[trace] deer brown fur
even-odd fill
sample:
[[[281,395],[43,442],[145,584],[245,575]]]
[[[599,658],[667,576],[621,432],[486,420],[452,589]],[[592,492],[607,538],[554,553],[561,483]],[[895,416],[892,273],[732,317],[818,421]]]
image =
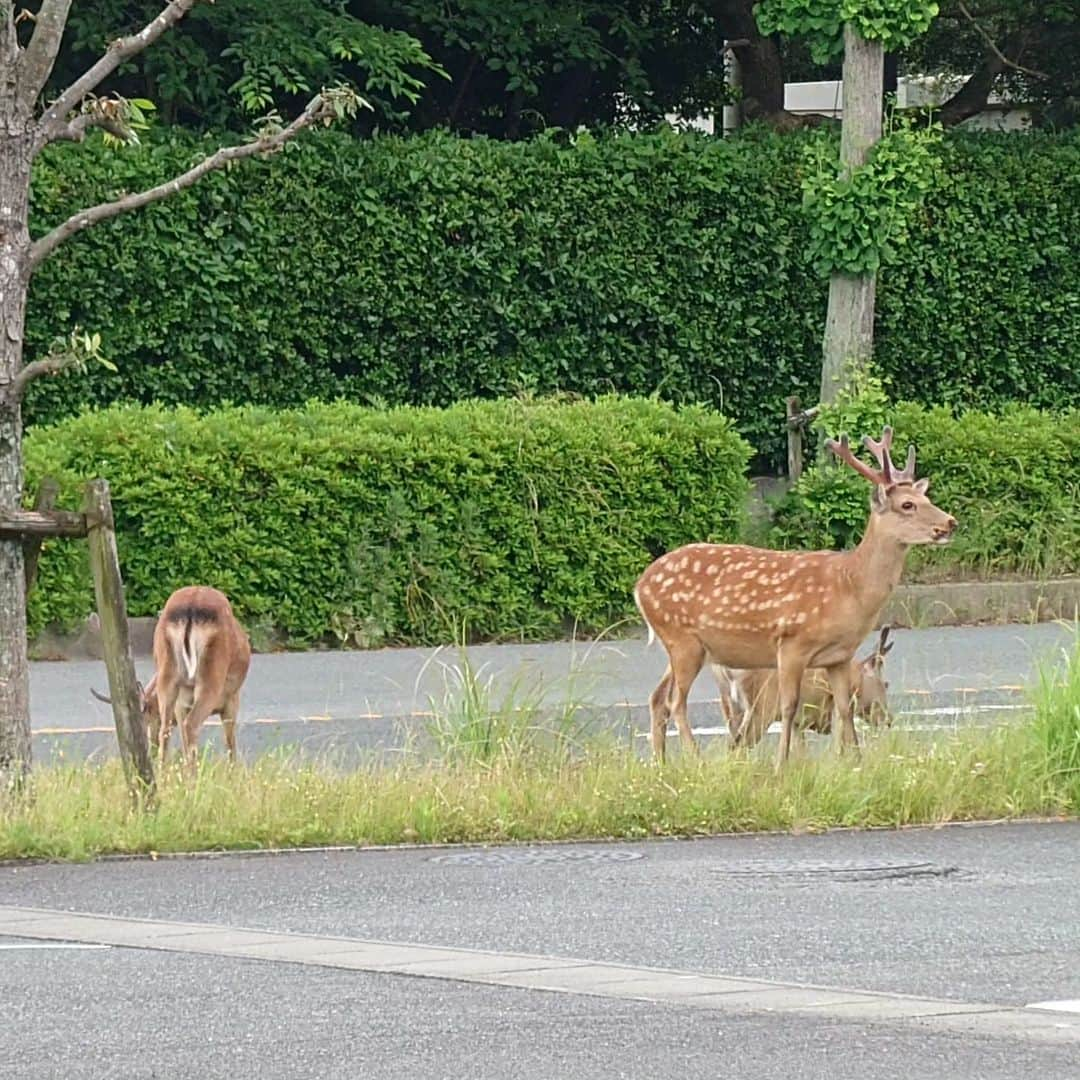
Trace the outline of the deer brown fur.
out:
[[[152,743],[157,743],[163,761],[172,725],[178,726],[188,766],[196,764],[200,729],[211,714],[220,713],[224,739],[229,759],[236,760],[236,725],[240,691],[249,669],[251,652],[249,638],[235,617],[225,594],[206,586],[187,586],[174,591],[165,604],[155,629],[153,651],[157,672],[144,692],[144,710]]]
[[[838,443],[829,439],[829,449],[873,484],[869,519],[859,546],[843,552],[776,551],[740,545],[690,544],[659,557],[641,575],[634,590],[635,600],[652,636],[659,638],[668,655],[668,669],[650,698],[651,735],[654,754],[663,758],[669,717],[673,718],[685,745],[696,745],[687,718],[687,695],[705,662],[735,669],[776,669],[783,727],[777,750],[777,767],[787,760],[804,672],[811,667],[824,668],[832,691],[834,711],[833,738],[838,749],[858,744],[851,713],[851,661],[861,641],[867,636],[899,581],[908,549],[915,544],[948,543],[957,521],[926,498],[929,481],[914,479],[915,453],[911,446],[904,469],[898,471],[891,460],[892,429],[886,426],[880,441],[864,440],[880,467],[875,470],[854,456],[845,437]]]
[[[750,748],[757,744],[773,722],[781,717],[777,675],[776,670],[764,669],[737,670],[713,665],[720,692],[721,705],[730,734],[730,746]],[[887,699],[888,684],[884,674],[884,658],[893,646],[888,642],[889,628],[885,627],[881,632],[873,651],[864,658],[853,658],[850,663],[853,711],[874,727],[892,724]],[[825,673],[819,669],[808,669],[802,680],[796,732],[811,731],[825,735],[831,733],[833,708],[832,693]]]

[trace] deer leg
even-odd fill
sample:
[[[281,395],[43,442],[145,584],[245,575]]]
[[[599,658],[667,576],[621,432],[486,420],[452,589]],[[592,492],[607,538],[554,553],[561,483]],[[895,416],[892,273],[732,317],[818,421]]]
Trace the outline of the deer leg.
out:
[[[229,761],[235,763],[237,754],[236,723],[239,702],[237,693],[227,697],[221,711],[223,736]]]
[[[689,691],[705,661],[705,649],[700,643],[696,641],[688,644],[671,657],[672,689],[670,697],[670,711],[678,729],[683,748],[697,751],[697,745],[687,719],[687,702]]]
[[[170,716],[169,722],[163,726],[162,737],[162,742],[163,753],[173,729],[177,729],[180,734],[182,751],[184,747],[183,736],[185,719],[190,709],[190,705],[185,704],[183,700],[178,700]]]
[[[728,730],[729,747],[734,748],[740,745],[741,728],[745,717],[736,702],[731,681],[725,669],[721,665],[711,664],[718,686],[721,712]]]
[[[805,671],[805,661],[800,658],[785,656],[782,648],[778,653],[777,677],[782,729],[778,743],[776,758],[776,772],[780,771],[789,757],[793,730],[800,705],[802,677]]]
[[[196,769],[198,758],[198,742],[202,727],[213,710],[213,698],[204,692],[200,694],[197,688],[195,700],[191,709],[184,719],[181,730],[187,767],[192,773]]]
[[[749,748],[756,746],[764,736],[774,718],[774,714],[770,709],[775,705],[763,691],[753,700],[748,700],[744,709],[744,715],[738,735],[739,744]]]
[[[162,724],[159,715],[151,717],[148,726],[148,741],[151,752],[155,748],[160,748],[160,736]]]
[[[834,747],[840,752],[848,745],[858,748],[858,741],[853,718],[851,676],[850,663],[832,665],[826,671],[830,683],[833,711],[832,735]]]
[[[649,703],[651,730],[651,743],[654,755],[660,761],[664,761],[666,748],[666,732],[670,709],[670,697],[673,684],[670,665],[660,682],[651,695]]]
[[[170,733],[174,720],[176,711],[179,707],[179,687],[175,682],[171,683],[160,679],[157,688],[157,708],[156,729],[154,733],[161,766],[164,766]]]

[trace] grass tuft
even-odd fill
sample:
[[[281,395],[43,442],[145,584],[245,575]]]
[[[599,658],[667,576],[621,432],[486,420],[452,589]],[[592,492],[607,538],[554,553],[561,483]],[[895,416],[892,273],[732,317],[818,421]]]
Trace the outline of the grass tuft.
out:
[[[729,755],[721,750],[698,759],[679,758],[661,769],[615,746],[588,746],[572,759],[560,751],[476,762],[417,764],[343,772],[276,754],[236,768],[208,756],[195,783],[170,769],[161,777],[159,807],[152,813],[131,810],[118,763],[47,768],[36,771],[30,792],[0,808],[0,858],[88,859],[103,853],[165,852],[345,844],[488,842],[704,835],[721,832],[777,829],[807,831],[842,826],[895,826],[1070,812],[1078,807],[1069,778],[1047,775],[1027,726],[958,733],[934,742],[894,732],[872,742],[858,762],[827,756],[797,761],[777,778],[766,755]]]
[[[1080,813],[1080,635],[1057,665],[1042,669],[1030,720],[989,729],[972,727],[934,736],[894,729],[871,738],[859,756],[806,755],[775,776],[766,747],[747,754],[716,747],[700,757],[680,755],[661,768],[614,741],[581,738],[581,710],[572,702],[551,715],[540,691],[515,683],[499,686],[466,663],[447,669],[448,695],[433,730],[443,754],[435,761],[412,760],[346,771],[281,752],[233,767],[209,752],[196,779],[188,780],[171,764],[159,778],[159,806],[146,814],[131,808],[119,763],[63,765],[38,769],[23,792],[0,801],[0,858],[89,859],[101,854],[251,849],[329,844],[468,843],[703,835],[735,831],[778,830],[815,831],[835,827],[887,827]]]
[[[1074,804],[1080,805],[1080,632],[1071,644],[1063,649],[1057,662],[1040,664],[1038,681],[1033,697],[1034,712],[1032,734],[1048,777],[1066,791]]]

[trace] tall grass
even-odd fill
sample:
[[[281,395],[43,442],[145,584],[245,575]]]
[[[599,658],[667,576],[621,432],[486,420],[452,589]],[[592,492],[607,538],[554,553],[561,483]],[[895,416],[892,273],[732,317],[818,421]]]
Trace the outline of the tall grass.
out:
[[[1068,793],[1073,804],[1080,806],[1080,632],[1065,648],[1055,662],[1045,662],[1040,666],[1037,686],[1033,694],[1034,716],[1032,723],[1032,734],[1048,778]]]
[[[468,764],[487,768],[500,761],[521,763],[543,759],[549,763],[584,747],[589,716],[587,698],[581,693],[585,672],[575,664],[557,699],[549,700],[542,681],[519,673],[502,680],[483,666],[476,667],[464,646],[459,646],[457,663],[447,663],[436,654],[429,663],[438,663],[444,687],[441,697],[430,699],[431,715],[426,731],[438,756],[446,764]]]
[[[728,831],[793,830],[904,825],[1080,813],[1080,637],[1055,666],[1044,668],[1033,696],[1033,717],[992,729],[974,727],[934,736],[894,729],[869,739],[860,757],[812,756],[794,760],[776,776],[766,751],[732,754],[719,746],[698,757],[681,755],[661,768],[612,741],[583,740],[578,729],[579,710],[549,715],[539,690],[512,683],[501,687],[470,666],[447,667],[449,710],[433,722],[441,758],[345,771],[279,753],[234,768],[208,753],[196,780],[187,780],[171,766],[161,775],[159,803],[152,813],[132,809],[118,763],[55,766],[37,770],[25,794],[0,801],[0,858],[87,859],[99,854],[306,846],[456,842],[487,842],[702,835]]]
[[[894,826],[1068,812],[1078,805],[1055,777],[1046,775],[1027,726],[965,732],[933,742],[900,733],[887,734],[865,749],[859,761],[826,757],[796,761],[777,778],[766,755],[712,754],[680,758],[661,769],[618,747],[586,748],[572,758],[561,752],[516,758],[504,755],[478,765],[471,761],[363,769],[347,773],[277,755],[232,768],[217,758],[207,758],[195,783],[169,770],[161,777],[159,806],[149,814],[130,809],[119,765],[53,767],[37,771],[30,795],[0,807],[0,858],[35,857],[83,860],[105,852],[139,852],[413,842],[486,842],[618,837],[677,836],[769,829],[817,830],[838,826]]]

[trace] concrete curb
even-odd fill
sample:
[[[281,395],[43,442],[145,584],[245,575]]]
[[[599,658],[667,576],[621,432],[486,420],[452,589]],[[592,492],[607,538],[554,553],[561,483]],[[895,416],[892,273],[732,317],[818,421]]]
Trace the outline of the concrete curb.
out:
[[[1080,608],[1080,576],[1040,581],[948,582],[937,584],[899,585],[881,621],[903,628],[922,628],[966,625],[1047,622],[1076,619]]]
[[[93,855],[80,862],[60,857],[16,857],[0,859],[0,869],[50,865],[86,865],[102,863],[208,861],[323,854],[484,851],[490,850],[656,844],[689,844],[720,839],[752,841],[764,837],[791,837],[811,835],[890,833],[956,831],[1014,826],[1068,824],[1076,821],[1074,817],[1058,815],[945,821],[890,825],[837,826],[805,829],[774,828],[687,834],[651,835],[647,838],[612,835],[520,840],[433,841],[429,842],[411,841],[377,844],[332,844],[290,847],[199,849],[188,851],[162,851],[112,852]]]
[[[1074,1045],[1080,1042],[1080,1016],[1072,1015],[1071,1002],[1045,1002],[1032,1006],[994,1004],[759,979],[690,970],[638,966],[573,957],[473,949],[375,939],[250,929],[212,924],[163,921],[27,907],[0,906],[0,935],[34,941],[104,945],[111,947],[371,973],[684,1006],[730,1015],[760,1012],[813,1015],[840,1022],[853,1019],[861,1023],[911,1023],[926,1031],[944,1031]]]
[[[1039,581],[953,582],[902,585],[898,587],[882,619],[882,625],[889,624],[901,628],[923,628],[970,625],[1045,622],[1077,618],[1080,607],[1080,576]],[[90,622],[79,633],[63,635],[46,632],[30,644],[30,655],[33,660],[102,660],[100,629]],[[151,656],[155,617],[129,617],[129,634],[135,657]]]

